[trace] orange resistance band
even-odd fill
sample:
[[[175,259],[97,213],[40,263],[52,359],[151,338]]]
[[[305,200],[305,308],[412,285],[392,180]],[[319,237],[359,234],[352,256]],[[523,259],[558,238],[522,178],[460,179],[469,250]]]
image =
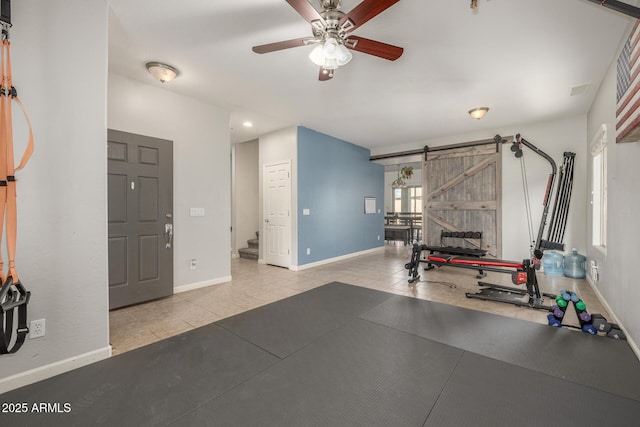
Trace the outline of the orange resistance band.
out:
[[[2,41],[2,65],[0,90],[2,94],[0,108],[0,214],[6,228],[7,249],[9,260],[9,268],[6,277],[4,273],[2,259],[0,254],[0,276],[3,284],[6,278],[11,277],[14,284],[18,283],[19,279],[15,264],[15,257],[17,234],[17,211],[15,171],[22,169],[26,164],[34,151],[34,142],[31,121],[22,103],[18,97],[12,79],[10,47],[10,41],[6,39]],[[26,118],[29,130],[29,137],[27,145],[18,166],[14,166],[14,159],[12,115],[12,100],[17,102]]]
[[[27,324],[27,306],[30,298],[30,294],[19,281],[15,265],[15,257],[17,229],[16,185],[15,172],[25,166],[33,151],[33,134],[30,120],[13,86],[11,68],[10,45],[8,38],[8,29],[2,24],[2,40],[0,48],[0,225],[0,241],[5,227],[9,262],[9,269],[5,277],[1,255],[0,256],[0,354],[9,354],[17,352],[23,344],[29,331]],[[19,165],[15,168],[14,161],[12,101],[16,100],[26,118],[29,129],[29,140]]]

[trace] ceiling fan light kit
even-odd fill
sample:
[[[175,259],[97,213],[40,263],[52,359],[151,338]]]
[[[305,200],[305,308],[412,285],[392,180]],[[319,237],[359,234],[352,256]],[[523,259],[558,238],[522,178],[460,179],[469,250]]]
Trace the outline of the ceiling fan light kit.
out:
[[[301,46],[316,45],[309,55],[310,60],[315,64],[320,67],[319,80],[324,81],[331,79],[336,69],[349,63],[353,56],[350,50],[357,51],[392,61],[397,59],[403,54],[403,48],[364,38],[350,35],[350,33],[400,0],[364,0],[347,14],[340,10],[342,0],[320,0],[322,11],[318,12],[308,0],[286,0],[311,26],[313,37],[306,37],[261,45],[253,47],[253,51],[260,54]]]
[[[317,65],[322,67],[326,70],[334,70],[347,64],[352,59],[352,55],[343,44],[338,43],[335,38],[330,37],[322,44],[317,44],[310,54],[309,57],[312,62]]]

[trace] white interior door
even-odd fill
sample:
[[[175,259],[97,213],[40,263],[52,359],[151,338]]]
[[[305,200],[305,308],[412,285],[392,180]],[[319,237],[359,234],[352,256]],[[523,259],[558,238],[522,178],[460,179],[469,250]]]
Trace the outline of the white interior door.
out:
[[[291,186],[290,161],[273,164],[265,165],[263,171],[263,207],[264,225],[265,263],[289,268],[291,262],[291,218],[290,214],[291,208]]]

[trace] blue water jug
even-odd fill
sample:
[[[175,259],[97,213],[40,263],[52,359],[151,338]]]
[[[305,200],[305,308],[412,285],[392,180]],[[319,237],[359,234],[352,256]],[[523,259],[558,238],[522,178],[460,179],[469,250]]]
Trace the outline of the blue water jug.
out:
[[[544,252],[543,261],[543,269],[545,275],[554,276],[564,276],[564,258],[562,253],[558,251],[552,250],[548,250]]]
[[[578,253],[576,249],[572,249],[572,253],[564,257],[564,275],[571,278],[582,279],[586,277],[586,257]]]

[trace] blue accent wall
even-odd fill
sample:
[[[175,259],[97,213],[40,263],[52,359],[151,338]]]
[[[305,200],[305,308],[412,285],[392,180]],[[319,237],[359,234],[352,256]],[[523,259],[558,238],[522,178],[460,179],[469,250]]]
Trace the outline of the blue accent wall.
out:
[[[304,127],[298,127],[297,141],[298,145],[298,202],[298,265],[302,265],[383,246],[384,242],[384,166],[370,162],[370,150]],[[364,214],[364,197],[376,197],[376,214]],[[310,215],[303,215],[304,209],[310,209]],[[311,253],[307,256],[307,248],[311,248]]]

